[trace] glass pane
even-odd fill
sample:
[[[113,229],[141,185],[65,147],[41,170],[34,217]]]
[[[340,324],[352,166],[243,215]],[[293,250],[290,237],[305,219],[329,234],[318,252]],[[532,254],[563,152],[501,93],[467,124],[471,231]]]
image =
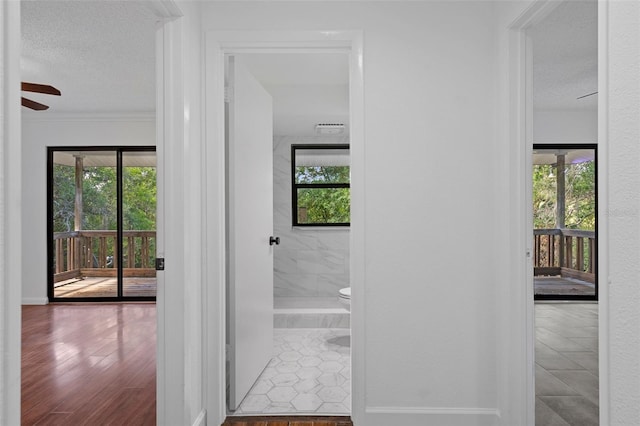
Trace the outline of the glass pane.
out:
[[[296,166],[296,183],[349,183],[350,179],[350,171],[348,166]]]
[[[349,152],[348,148],[325,149],[323,148],[295,149],[295,160],[296,170],[295,179],[296,183],[350,183]]]
[[[570,299],[574,296],[595,296],[596,274],[596,195],[595,186],[596,166],[594,149],[535,149],[533,159],[534,271],[535,296],[562,296]]]
[[[88,151],[84,152],[58,151],[54,153],[53,187],[54,259],[54,296],[63,298],[86,297],[117,297],[117,259],[116,158],[115,152]]]
[[[123,159],[123,292],[123,296],[156,296],[156,273],[155,268],[156,246],[156,152],[123,152]]]
[[[299,188],[297,193],[298,199],[298,223],[303,224],[326,224],[350,223],[350,188]]]

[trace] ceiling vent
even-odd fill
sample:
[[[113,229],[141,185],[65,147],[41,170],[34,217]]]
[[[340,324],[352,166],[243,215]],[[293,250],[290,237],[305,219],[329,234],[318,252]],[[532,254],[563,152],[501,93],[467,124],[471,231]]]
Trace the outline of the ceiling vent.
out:
[[[334,135],[337,134],[343,134],[345,126],[343,123],[320,123],[315,126],[316,133],[325,135],[328,134]]]

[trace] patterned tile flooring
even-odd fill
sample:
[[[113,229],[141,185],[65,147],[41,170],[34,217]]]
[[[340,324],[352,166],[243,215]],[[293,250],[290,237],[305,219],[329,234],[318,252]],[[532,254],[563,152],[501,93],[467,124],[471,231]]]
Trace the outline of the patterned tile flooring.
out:
[[[342,415],[349,414],[351,410],[350,329],[311,329],[275,328],[274,333],[274,357],[233,415],[301,413],[305,414]]]
[[[598,361],[598,305],[585,303],[536,303],[535,309],[536,344],[535,349],[535,373],[536,395],[535,422],[536,426],[599,426],[599,404],[598,398],[599,390]]]

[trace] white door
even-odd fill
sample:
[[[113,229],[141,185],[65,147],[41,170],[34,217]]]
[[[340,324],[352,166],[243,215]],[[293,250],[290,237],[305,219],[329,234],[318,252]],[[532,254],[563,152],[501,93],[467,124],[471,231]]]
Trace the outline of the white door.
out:
[[[273,228],[273,181],[272,158],[273,147],[272,116],[272,100],[270,95],[242,64],[239,58],[230,57],[228,71],[229,100],[228,111],[228,253],[229,305],[228,303],[230,389],[229,408],[235,411],[272,357],[273,347],[273,248],[270,244]]]

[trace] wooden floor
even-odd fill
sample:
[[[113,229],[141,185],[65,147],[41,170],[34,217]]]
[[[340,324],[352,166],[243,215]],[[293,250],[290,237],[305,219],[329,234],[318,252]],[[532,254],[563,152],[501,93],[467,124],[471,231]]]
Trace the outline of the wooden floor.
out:
[[[106,277],[86,277],[82,279],[74,279],[56,284],[53,295],[57,298],[98,297],[117,297],[117,279]],[[123,283],[123,296],[138,296],[155,297],[157,287],[156,278],[148,278],[126,277]]]
[[[318,417],[302,416],[298,417],[286,416],[276,416],[254,417],[249,416],[245,417],[228,417],[222,426],[354,426],[349,417]]]
[[[141,304],[103,304],[23,306],[22,317],[22,425],[156,425],[156,305],[151,303]]]

